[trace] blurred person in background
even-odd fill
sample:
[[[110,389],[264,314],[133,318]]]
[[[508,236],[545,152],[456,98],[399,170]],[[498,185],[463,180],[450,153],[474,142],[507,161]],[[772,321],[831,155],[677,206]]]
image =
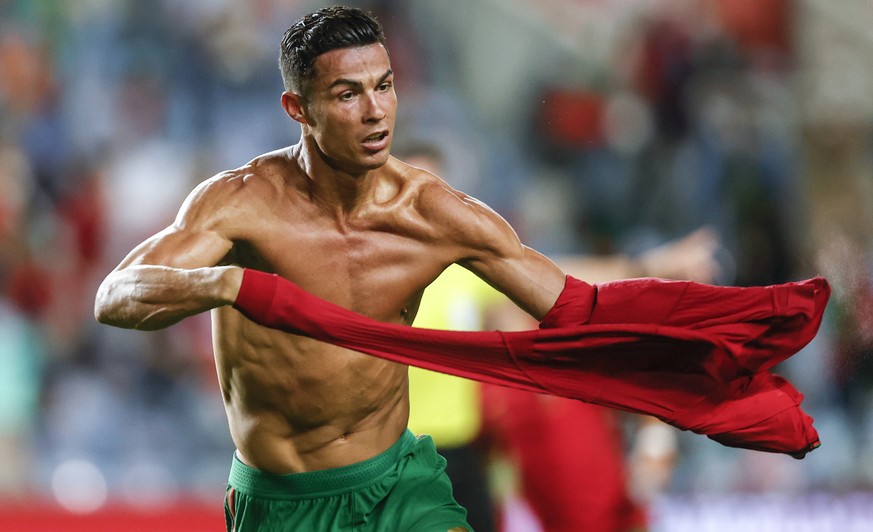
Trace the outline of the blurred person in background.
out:
[[[503,498],[500,504],[512,504],[506,493],[496,493],[488,485],[488,457],[496,450],[506,453],[519,474],[520,489],[545,531],[621,532],[646,529],[645,506],[667,486],[676,457],[676,435],[672,428],[652,418],[642,417],[628,467],[625,463],[625,446],[618,415],[608,409],[576,401],[493,386],[410,366],[410,430],[433,437],[438,451],[447,458],[447,474],[452,481],[456,499],[470,511],[468,519],[476,531],[496,530],[492,498]],[[522,330],[536,328],[536,322],[473,274],[453,264],[425,290],[415,323],[417,327],[462,330]],[[720,244],[714,231],[705,228],[685,237],[645,252],[638,257],[614,256],[561,257],[557,264],[574,276],[598,282],[637,276],[688,279],[706,283],[714,282],[721,269],[715,257]],[[394,154],[409,164],[437,175],[445,175],[444,152],[435,140],[402,143]],[[511,519],[510,513],[502,512],[503,519]]]
[[[451,480],[455,499],[468,510],[468,522],[476,532],[498,531],[497,511],[491,487],[488,465],[489,449],[487,444],[490,439],[482,434],[481,384],[475,381],[413,367],[409,367],[410,408],[409,428],[416,434],[426,434],[432,437],[440,455],[446,458],[446,473]],[[451,265],[425,290],[414,326],[450,330],[483,330],[483,315],[499,294],[460,266]]]
[[[487,449],[478,441],[482,420],[479,382],[410,366],[409,377],[410,412],[408,426],[415,434],[426,434],[432,437],[439,453],[446,458],[446,473],[451,480],[455,499],[468,510],[467,521],[476,532],[497,531],[496,518],[487,469]],[[457,265],[452,265],[426,288],[414,322],[415,326],[451,330],[481,330],[483,312],[499,294]],[[433,142],[420,141],[402,144],[394,150],[394,155],[408,164],[439,176],[444,176],[444,152]]]
[[[612,410],[578,401],[486,385],[482,393],[485,430],[490,442],[503,451],[517,470],[518,488],[543,530],[550,532],[571,531],[627,532],[648,530],[648,507],[658,495],[668,488],[678,457],[676,430],[651,417],[622,415]],[[651,276],[712,282],[721,271],[715,256],[719,246],[718,237],[707,227],[680,239],[653,248],[634,258],[620,255],[563,257],[556,258],[557,265],[570,274],[598,282],[636,276]],[[486,327],[505,331],[529,329],[537,325],[514,306],[505,302],[489,309]],[[623,421],[632,420],[632,440],[629,446],[625,441]]]

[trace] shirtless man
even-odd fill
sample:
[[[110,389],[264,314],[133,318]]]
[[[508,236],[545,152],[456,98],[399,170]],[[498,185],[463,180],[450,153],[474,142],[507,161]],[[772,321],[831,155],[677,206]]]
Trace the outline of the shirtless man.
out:
[[[228,530],[468,530],[464,510],[454,502],[443,464],[428,437],[416,438],[406,428],[409,411],[407,367],[258,325],[230,307],[239,292],[244,267],[278,274],[320,297],[380,321],[412,324],[423,290],[449,265],[457,262],[486,280],[539,320],[548,312],[564,287],[565,274],[547,258],[521,244],[513,229],[496,213],[436,177],[390,156],[397,104],[390,61],[379,24],[358,9],[327,8],[300,19],[282,38],[280,62],[285,88],[280,101],[288,116],[301,125],[301,139],[296,145],[260,156],[239,169],[223,172],[202,183],[187,198],[173,224],[136,247],[103,282],[96,296],[95,314],[100,323],[149,331],[169,326],[186,317],[212,309],[215,359],[232,437],[237,447],[225,504]]]

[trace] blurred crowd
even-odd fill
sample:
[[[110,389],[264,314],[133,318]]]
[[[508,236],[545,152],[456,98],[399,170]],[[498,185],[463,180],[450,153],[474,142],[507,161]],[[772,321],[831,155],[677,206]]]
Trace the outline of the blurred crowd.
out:
[[[873,488],[873,127],[873,72],[865,65],[873,48],[873,8],[861,1],[840,8],[820,0],[479,0],[347,2],[373,11],[385,25],[400,104],[395,145],[400,150],[427,143],[442,153],[443,178],[494,207],[516,227],[525,242],[550,255],[623,255],[631,257],[704,226],[719,234],[717,283],[765,285],[824,273],[835,287],[821,335],[799,355],[779,368],[802,389],[825,445],[803,461],[724,448],[703,438],[679,433],[677,462],[665,490],[670,493],[851,491]],[[145,504],[191,495],[220,500],[233,450],[214,374],[208,316],[193,317],[165,331],[143,333],[98,326],[91,315],[96,285],[136,243],[170,223],[186,193],[199,181],[270,150],[296,142],[299,132],[279,108],[278,39],[294,19],[327,3],[313,0],[164,0],[138,3],[132,0],[0,0],[0,450],[7,459],[0,471],[0,498],[49,497],[83,510],[114,497]]]

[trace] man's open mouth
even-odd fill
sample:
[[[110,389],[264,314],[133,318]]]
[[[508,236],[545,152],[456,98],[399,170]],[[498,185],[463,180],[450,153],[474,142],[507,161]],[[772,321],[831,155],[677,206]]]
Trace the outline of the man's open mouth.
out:
[[[377,142],[382,140],[388,135],[388,131],[383,131],[372,134],[364,139],[364,142]]]
[[[387,138],[390,133],[386,130],[374,133],[364,138],[362,144],[366,149],[377,151],[385,149],[387,146]]]

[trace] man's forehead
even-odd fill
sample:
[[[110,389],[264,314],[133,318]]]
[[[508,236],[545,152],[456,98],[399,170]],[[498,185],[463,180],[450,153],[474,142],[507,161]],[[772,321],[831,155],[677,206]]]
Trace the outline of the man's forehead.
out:
[[[320,55],[315,62],[315,77],[313,81],[318,85],[329,86],[337,80],[343,79],[364,82],[371,78],[376,79],[382,77],[386,71],[391,69],[389,56],[383,45],[377,43],[371,45],[342,48],[333,50]]]

